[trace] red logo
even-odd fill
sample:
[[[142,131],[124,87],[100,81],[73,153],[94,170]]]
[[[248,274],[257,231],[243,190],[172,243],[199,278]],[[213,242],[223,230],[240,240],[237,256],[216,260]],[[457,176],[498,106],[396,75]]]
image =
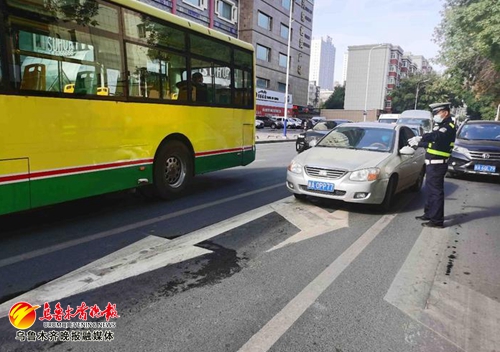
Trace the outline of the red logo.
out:
[[[18,302],[12,306],[9,312],[9,318],[10,322],[15,328],[24,330],[29,328],[33,325],[36,320],[36,314],[35,310],[41,307],[38,305],[33,306],[26,302]]]

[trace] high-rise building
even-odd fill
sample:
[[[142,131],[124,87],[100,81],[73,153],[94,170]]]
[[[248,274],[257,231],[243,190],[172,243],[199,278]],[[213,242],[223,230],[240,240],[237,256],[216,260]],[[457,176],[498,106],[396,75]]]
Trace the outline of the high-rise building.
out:
[[[348,47],[348,64],[346,82],[346,88],[344,105],[344,109],[349,110],[374,110],[391,111],[392,105],[390,91],[399,85],[401,78],[405,78],[409,74],[418,72],[427,73],[433,70],[423,56],[403,55],[403,49],[397,45],[387,44],[373,44],[371,45],[352,46]],[[421,59],[420,63],[413,62],[413,58]]]
[[[313,0],[277,0],[273,1],[265,0],[248,1],[240,1],[240,13],[239,38],[253,44],[256,50],[256,70],[257,90],[276,91],[281,93],[285,92],[286,84],[286,78],[287,60],[290,64],[289,75],[289,94],[293,100],[293,105],[307,106],[308,98],[308,79],[310,55],[313,11]],[[290,8],[293,1],[293,9],[290,48],[290,57],[287,59],[288,39],[289,30]]]
[[[334,80],[335,58],[336,50],[331,37],[327,36],[326,38],[316,38],[312,40],[311,49],[311,55],[309,75],[309,81],[316,81],[321,89],[330,90],[330,91],[334,89]]]
[[[349,56],[348,52],[344,52],[343,61],[342,78],[341,84],[344,85],[345,85],[347,79],[347,75],[348,61]]]

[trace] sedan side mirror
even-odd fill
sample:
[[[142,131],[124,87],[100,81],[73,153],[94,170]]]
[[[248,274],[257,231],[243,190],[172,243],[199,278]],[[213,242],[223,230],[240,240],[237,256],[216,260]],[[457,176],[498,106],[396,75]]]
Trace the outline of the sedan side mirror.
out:
[[[399,150],[399,153],[402,155],[414,155],[415,151],[412,147],[408,146],[405,146]]]

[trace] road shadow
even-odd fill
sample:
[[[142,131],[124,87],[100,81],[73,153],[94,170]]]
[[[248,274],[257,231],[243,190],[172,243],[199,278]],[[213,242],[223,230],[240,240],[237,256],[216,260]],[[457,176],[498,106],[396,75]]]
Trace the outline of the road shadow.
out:
[[[465,211],[458,213],[447,215],[445,217],[445,226],[448,227],[460,225],[476,220],[500,216],[500,205],[492,208],[490,207],[468,206],[468,208],[478,208],[478,210],[469,211]]]

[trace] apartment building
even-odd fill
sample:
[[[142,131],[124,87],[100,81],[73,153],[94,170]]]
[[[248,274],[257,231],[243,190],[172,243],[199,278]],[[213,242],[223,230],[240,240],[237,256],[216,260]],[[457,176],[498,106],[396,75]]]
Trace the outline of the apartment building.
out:
[[[294,0],[295,5],[292,10],[292,26],[289,25],[291,0],[255,0],[253,1],[240,1],[240,11],[239,38],[253,44],[256,50],[256,80],[257,90],[274,93],[285,93],[286,81],[287,60],[290,64],[289,75],[289,103],[302,106],[308,105],[308,83],[310,55],[312,35],[313,0]],[[287,59],[288,35],[291,29],[290,55]]]
[[[377,110],[391,112],[392,106],[390,92],[399,85],[400,79],[408,76],[409,74],[419,72],[427,73],[432,71],[432,68],[424,57],[420,55],[416,56],[404,52],[400,46],[388,43],[386,44],[378,44],[355,46],[348,47],[348,54],[349,58],[347,70],[345,99],[344,104],[344,109],[349,110]]]

